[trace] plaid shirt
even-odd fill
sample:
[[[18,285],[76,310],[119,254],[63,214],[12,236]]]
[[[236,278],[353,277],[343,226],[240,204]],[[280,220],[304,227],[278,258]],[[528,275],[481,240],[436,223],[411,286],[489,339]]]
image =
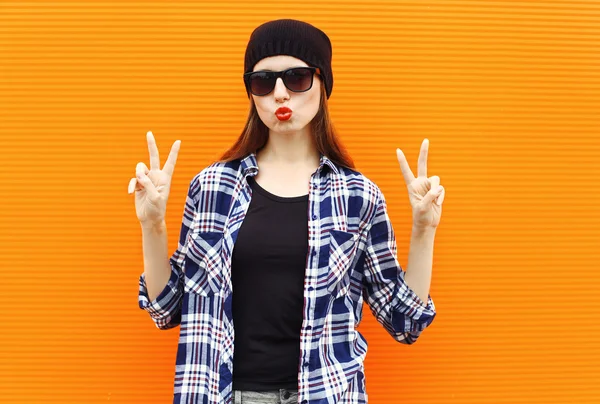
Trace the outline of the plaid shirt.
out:
[[[362,318],[363,301],[367,302],[374,316],[397,342],[412,344],[435,317],[435,308],[430,296],[426,305],[404,281],[404,272],[398,262],[395,236],[387,212],[383,194],[375,184],[357,171],[338,166],[321,154],[320,166],[310,178],[308,219],[309,237],[305,274],[303,319],[300,335],[298,378],[299,404],[367,404],[364,369],[367,341],[356,329]],[[243,159],[226,163],[215,162],[196,175],[190,182],[177,249],[170,259],[171,273],[167,285],[153,301],[149,301],[144,274],[139,279],[139,307],[147,311],[159,329],[169,329],[180,325],[174,384],[174,403],[216,403],[231,404],[233,400],[232,382],[234,343],[234,328],[232,314],[231,258],[237,235],[250,203],[252,191],[246,178],[258,173],[256,155],[252,153]]]

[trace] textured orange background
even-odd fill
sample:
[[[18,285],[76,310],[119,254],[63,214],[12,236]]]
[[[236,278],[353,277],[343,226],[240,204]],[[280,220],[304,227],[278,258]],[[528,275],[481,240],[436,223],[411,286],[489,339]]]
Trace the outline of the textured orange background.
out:
[[[143,272],[141,234],[127,185],[139,161],[149,162],[144,133],[154,131],[163,164],[175,139],[183,140],[168,207],[169,251],[175,250],[187,187],[191,178],[221,153],[239,135],[248,109],[242,82],[243,54],[251,29],[269,18],[301,18],[322,28],[333,41],[334,90],[330,102],[333,118],[360,171],[375,181],[386,195],[397,238],[400,263],[406,265],[411,223],[410,207],[394,150],[402,147],[414,172],[422,138],[430,139],[429,175],[439,175],[447,193],[435,245],[432,293],[439,315],[417,343],[409,347],[393,341],[367,310],[361,328],[369,342],[366,370],[370,403],[600,403],[600,300],[598,296],[600,135],[600,1],[319,1],[294,2],[97,3],[93,2],[32,3],[0,2],[0,403],[165,403],[171,400],[178,329],[160,332],[137,304],[138,276]]]

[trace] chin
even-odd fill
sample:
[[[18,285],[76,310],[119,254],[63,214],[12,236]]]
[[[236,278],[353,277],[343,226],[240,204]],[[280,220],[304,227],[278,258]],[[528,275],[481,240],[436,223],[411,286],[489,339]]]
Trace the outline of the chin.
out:
[[[303,128],[305,125],[300,124],[292,118],[287,121],[283,121],[275,120],[269,128],[273,131],[277,132],[281,132],[283,133],[297,131]]]
[[[291,125],[276,125],[270,128],[271,133],[272,132],[284,134],[295,132],[299,129]]]

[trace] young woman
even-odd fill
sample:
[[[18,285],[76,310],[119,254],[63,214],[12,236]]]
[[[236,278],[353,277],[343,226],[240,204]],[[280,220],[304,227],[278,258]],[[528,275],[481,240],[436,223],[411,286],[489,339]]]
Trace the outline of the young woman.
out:
[[[334,132],[326,105],[333,86],[330,40],[322,30],[304,22],[286,19],[267,22],[252,32],[246,52],[244,81],[250,101],[250,114],[239,139],[220,159],[202,170],[190,181],[177,250],[169,259],[164,218],[171,180],[180,144],[177,140],[162,171],[153,134],[147,134],[151,168],[139,163],[130,184],[130,192],[136,191],[136,211],[142,227],[144,268],[139,284],[139,307],[147,311],[159,329],[169,329],[180,325],[174,392],[174,403],[280,404],[299,403],[367,403],[363,365],[368,343],[356,329],[361,320],[363,300],[390,335],[399,342],[412,344],[435,317],[435,308],[429,293],[434,233],[440,219],[443,191],[437,176],[426,177],[427,141],[422,144],[418,178],[414,177],[401,151],[397,153],[413,207],[413,233],[406,275],[398,263],[395,238],[381,190],[357,170]]]

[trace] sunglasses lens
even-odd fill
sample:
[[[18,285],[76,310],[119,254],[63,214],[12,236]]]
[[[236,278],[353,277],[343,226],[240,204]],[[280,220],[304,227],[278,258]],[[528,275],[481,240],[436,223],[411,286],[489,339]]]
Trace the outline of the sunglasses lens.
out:
[[[276,77],[268,72],[258,72],[251,75],[250,78],[250,86],[251,92],[255,95],[263,95],[267,94],[273,90],[276,81]]]
[[[284,81],[287,87],[292,91],[296,92],[300,92],[307,91],[312,86],[313,74],[312,69],[302,68],[295,68],[286,72],[284,77]]]

